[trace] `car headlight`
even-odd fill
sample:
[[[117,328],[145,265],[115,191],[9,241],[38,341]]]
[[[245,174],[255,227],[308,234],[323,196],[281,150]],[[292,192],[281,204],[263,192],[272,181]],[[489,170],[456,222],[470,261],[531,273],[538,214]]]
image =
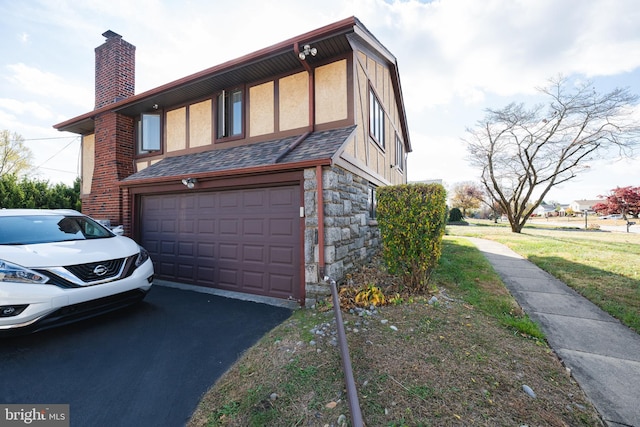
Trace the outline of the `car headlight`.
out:
[[[149,254],[147,250],[140,246],[140,251],[136,260],[135,265],[137,267],[138,267],[143,264],[143,263],[149,259]]]
[[[45,283],[50,279],[47,277],[37,272],[3,260],[0,260],[0,282],[36,283]]]

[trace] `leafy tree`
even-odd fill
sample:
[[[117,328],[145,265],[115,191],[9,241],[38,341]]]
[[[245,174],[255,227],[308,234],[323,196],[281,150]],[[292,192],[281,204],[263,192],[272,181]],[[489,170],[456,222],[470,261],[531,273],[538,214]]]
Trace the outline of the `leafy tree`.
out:
[[[590,160],[604,157],[616,148],[619,155],[625,155],[639,142],[640,124],[633,119],[633,110],[639,97],[620,87],[603,94],[597,93],[588,82],[574,87],[567,78],[558,77],[550,80],[548,87],[538,89],[548,100],[547,104],[527,108],[522,104],[511,104],[499,110],[487,109],[485,118],[477,123],[475,129],[468,129],[467,142],[471,163],[481,170],[481,181],[490,199],[496,201],[508,218],[513,232],[519,233],[530,216],[543,200],[552,187],[572,179],[581,171],[587,168]]]
[[[24,199],[24,193],[15,175],[7,174],[0,176],[0,208],[12,208],[21,207],[22,202]]]
[[[23,175],[32,169],[32,163],[33,155],[30,149],[24,143],[24,138],[20,135],[16,133],[12,133],[6,129],[0,132],[0,177],[6,174]]]
[[[63,184],[50,185],[48,181],[30,180],[26,178],[19,180],[15,174],[5,174],[0,177],[0,208],[40,208],[49,209],[68,208],[80,211],[81,207],[80,194],[80,182],[79,177],[74,183],[73,188]]]
[[[466,217],[467,215],[467,211],[471,209],[478,209],[480,206],[485,196],[482,187],[470,182],[463,182],[455,185],[452,192],[451,202],[452,206],[462,209],[462,215]]]
[[[601,197],[606,197],[605,202],[594,205],[593,210],[601,214],[622,214],[625,219],[628,215],[638,219],[640,212],[640,187],[626,186],[628,187],[617,187],[616,189],[612,189],[608,196],[598,196]]]

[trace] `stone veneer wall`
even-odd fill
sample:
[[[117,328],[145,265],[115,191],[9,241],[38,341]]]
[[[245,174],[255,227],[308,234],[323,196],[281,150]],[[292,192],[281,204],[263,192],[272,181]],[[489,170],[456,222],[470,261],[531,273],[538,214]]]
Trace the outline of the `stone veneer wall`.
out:
[[[350,270],[366,261],[378,250],[380,243],[379,232],[376,221],[369,218],[368,207],[369,181],[337,166],[323,168],[324,227],[325,243],[325,263],[324,276],[329,276],[337,282],[341,281]],[[306,305],[312,305],[317,299],[326,298],[330,293],[329,285],[323,281],[319,269],[318,239],[316,238],[318,230],[316,169],[306,169],[304,173],[305,235],[305,259]]]

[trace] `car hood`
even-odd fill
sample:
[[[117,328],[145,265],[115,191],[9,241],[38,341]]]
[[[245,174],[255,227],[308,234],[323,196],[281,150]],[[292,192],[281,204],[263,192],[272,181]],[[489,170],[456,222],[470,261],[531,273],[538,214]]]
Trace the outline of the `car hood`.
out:
[[[43,268],[82,264],[126,257],[139,253],[139,246],[132,240],[122,235],[108,238],[97,239],[21,245],[0,245],[0,259],[8,261],[29,268]]]

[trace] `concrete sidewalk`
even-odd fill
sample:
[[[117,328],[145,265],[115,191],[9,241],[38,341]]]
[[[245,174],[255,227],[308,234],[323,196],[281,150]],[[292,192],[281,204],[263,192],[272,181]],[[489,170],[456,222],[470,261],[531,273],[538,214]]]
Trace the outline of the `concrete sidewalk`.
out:
[[[551,347],[560,358],[609,426],[619,427],[626,426],[640,427],[640,336],[600,309],[563,283],[503,245],[489,240],[469,238],[485,256],[502,279],[511,293],[531,319],[540,325]]]

